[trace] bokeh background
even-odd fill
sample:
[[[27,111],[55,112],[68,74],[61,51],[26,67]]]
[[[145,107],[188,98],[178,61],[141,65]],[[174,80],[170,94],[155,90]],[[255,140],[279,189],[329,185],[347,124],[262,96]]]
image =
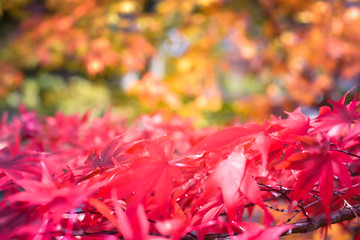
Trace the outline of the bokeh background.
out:
[[[337,100],[348,90],[359,83],[360,63],[360,3],[355,0],[175,0],[0,0],[0,110],[17,111],[20,102],[42,114],[53,114],[58,110],[67,113],[82,113],[90,109],[98,116],[110,109],[131,119],[141,114],[156,111],[166,111],[192,118],[198,126],[220,125],[227,124],[235,118],[240,121],[264,121],[271,114],[280,115],[299,106],[310,116],[320,105],[324,105],[330,99]]]

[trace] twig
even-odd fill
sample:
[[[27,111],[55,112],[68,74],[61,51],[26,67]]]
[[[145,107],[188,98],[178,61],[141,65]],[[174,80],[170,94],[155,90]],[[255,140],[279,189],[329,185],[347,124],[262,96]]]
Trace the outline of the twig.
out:
[[[298,209],[298,210],[295,211],[295,214],[285,221],[285,224],[289,223],[290,221],[296,217],[299,213],[300,212],[302,211]]]
[[[217,234],[209,234],[205,235],[204,240],[229,240],[233,239],[228,235],[230,234],[223,233],[219,233]],[[184,236],[186,237],[182,237],[181,240],[193,240],[193,238],[188,236]]]
[[[279,191],[286,192],[290,192],[295,190],[292,188],[287,188],[280,186],[278,186],[266,185],[258,182],[257,184],[259,185],[261,191],[274,191],[281,192]],[[319,193],[319,191],[317,190],[312,190],[309,192],[314,193]]]
[[[360,156],[357,155],[352,153],[345,150],[339,149],[330,149],[330,151],[336,151],[341,152],[346,154],[357,158],[360,159]]]
[[[356,157],[359,159],[360,159],[360,156],[350,152],[342,149],[337,146],[336,144],[332,143],[329,144],[334,147],[335,147],[335,149],[333,148],[328,149],[331,151],[336,151],[344,153],[351,156]]]
[[[265,204],[266,207],[273,210],[280,212],[282,212],[289,213],[289,211],[285,209],[280,209],[269,205]]]
[[[295,218],[300,212],[302,212],[301,208],[296,210],[291,211],[296,213],[295,214],[286,220],[285,223],[287,223],[291,222],[291,220]],[[322,200],[317,198],[317,200],[308,204],[302,208],[305,209],[319,202],[320,201]],[[310,192],[309,194],[311,195]]]

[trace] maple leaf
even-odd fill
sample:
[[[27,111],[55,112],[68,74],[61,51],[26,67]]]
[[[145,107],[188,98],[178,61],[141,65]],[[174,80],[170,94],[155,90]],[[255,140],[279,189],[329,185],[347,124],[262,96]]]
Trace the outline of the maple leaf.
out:
[[[314,142],[315,146],[309,146],[307,150],[306,148],[301,152],[294,153],[282,163],[277,166],[277,169],[285,168],[300,171],[296,176],[298,180],[295,184],[293,193],[291,195],[293,200],[299,201],[300,200],[304,200],[308,197],[308,193],[314,188],[316,182],[319,181],[319,189],[320,195],[327,218],[329,223],[330,206],[333,193],[333,185],[334,175],[338,177],[341,183],[347,187],[351,186],[351,176],[344,163],[348,163],[354,161],[348,155],[342,152],[332,151],[329,150],[326,140],[322,142]]]
[[[134,214],[130,213],[129,213],[125,215],[124,211],[120,208],[116,206],[116,211],[118,220],[119,228],[123,234],[125,239],[132,240],[134,240],[149,239],[147,235],[149,231],[149,223],[143,206],[139,205],[136,209]]]
[[[174,116],[170,113],[166,111],[161,112],[155,112],[149,116],[147,115],[140,117],[137,125],[143,126],[144,129],[143,134],[143,138],[152,139],[156,139],[161,137],[166,136],[174,141],[175,146],[174,150],[180,153],[184,153],[191,148],[194,142],[198,142],[198,138],[203,138],[199,132],[194,129],[190,122],[185,121],[178,116]],[[208,132],[211,132],[211,129],[204,129],[204,134],[208,134]]]
[[[38,168],[41,154],[40,153],[27,151],[28,152],[14,152],[14,150],[8,147],[6,147],[0,150],[0,168],[8,177],[12,179],[16,179],[23,178],[23,173],[28,173],[34,176],[40,177],[40,173]]]
[[[22,135],[23,137],[28,138],[34,137],[38,135],[40,133],[42,125],[38,120],[38,118],[36,112],[32,111],[28,111],[25,106],[26,105],[20,104],[19,106],[20,118],[22,122],[22,130],[21,128]]]
[[[86,126],[80,130],[81,133],[80,144],[86,154],[87,153],[94,152],[94,150],[101,150],[107,144],[109,144],[109,139],[113,139],[117,136],[124,135],[125,133],[122,124],[124,121],[124,119],[115,116],[111,114],[111,109],[104,115],[100,118],[96,118],[91,121],[86,121]],[[83,119],[87,120],[90,113],[88,112],[84,115]]]
[[[247,136],[249,133],[246,128],[242,127],[231,127],[217,132],[211,135],[206,137],[190,149],[185,155],[189,156],[189,155],[212,151],[222,148],[232,143],[237,140],[238,140],[242,137]]]
[[[118,197],[121,198],[126,197],[135,193],[129,205],[129,208],[134,207],[143,202],[144,199],[151,193],[155,202],[158,206],[156,211],[165,216],[169,210],[170,197],[174,187],[173,179],[181,179],[181,171],[179,167],[168,162],[169,158],[164,151],[165,147],[160,147],[156,142],[148,141],[146,142],[146,148],[151,156],[146,156],[140,157],[133,162],[130,166],[125,169],[120,169],[111,175],[111,180],[104,188],[100,195],[111,192],[114,187],[117,191]],[[170,144],[170,142],[165,142],[165,144]]]
[[[66,115],[60,112],[56,112],[55,117],[46,117],[44,121],[42,138],[41,142],[46,146],[45,151],[49,151],[54,153],[59,152],[71,156],[75,156],[83,152],[86,152],[87,146],[82,145],[82,138],[85,134],[82,132],[86,131],[86,125],[90,116],[90,110],[82,116],[76,114],[72,115]]]
[[[360,103],[356,101],[356,93],[354,93],[354,97],[352,101],[347,105],[345,105],[345,100],[347,95],[351,90],[345,94],[338,102],[328,101],[334,106],[332,111],[330,107],[326,106],[321,107],[319,113],[318,117],[314,119],[310,124],[315,127],[317,131],[322,131],[326,132],[328,137],[339,138],[343,132],[347,133],[350,132],[351,126],[354,122],[358,120],[360,116],[360,113],[356,111],[357,107]]]
[[[305,135],[311,127],[310,125],[310,121],[309,117],[307,117],[302,113],[300,108],[296,108],[293,112],[284,112],[289,116],[285,119],[278,119],[273,116],[272,117],[272,123],[275,124],[282,126],[283,128],[279,133],[279,134],[282,140],[283,139],[293,138],[294,135]]]
[[[214,172],[210,176],[206,184],[203,198],[216,192],[219,187],[221,191],[226,211],[229,217],[230,221],[236,221],[241,220],[242,214],[238,215],[239,211],[244,205],[244,201],[243,197],[246,197],[249,201],[258,205],[264,210],[265,216],[265,221],[268,225],[273,219],[263,203],[260,190],[252,175],[249,174],[249,165],[245,157],[242,149],[237,149],[228,156],[228,158],[219,163]]]
[[[27,206],[23,204],[1,204],[0,209],[0,234],[3,239],[13,239],[13,237],[17,237],[18,240],[21,235],[22,239],[29,239],[35,235],[39,232],[42,226],[41,222],[43,221],[44,215],[39,214],[41,210],[35,206]]]
[[[270,149],[274,142],[279,140],[273,138],[272,133],[277,132],[283,128],[279,125],[275,124],[271,124],[267,121],[264,121],[266,122],[262,125],[261,125],[254,123],[245,124],[244,127],[251,133],[248,137],[254,138],[254,140],[252,144],[255,148],[260,153],[261,157],[261,165],[259,169],[259,174],[265,176],[267,173],[268,157]]]
[[[53,214],[55,219],[60,219],[64,211],[69,211],[78,206],[86,199],[88,195],[92,193],[95,189],[94,187],[90,188],[86,188],[85,186],[75,186],[71,184],[62,184],[53,180],[48,171],[44,162],[41,162],[42,170],[42,177],[41,181],[26,179],[14,179],[15,183],[22,187],[25,190],[14,194],[8,197],[7,200],[11,202],[26,202],[30,206],[43,205],[47,205],[50,210],[51,208],[54,212]]]
[[[224,205],[221,200],[221,196],[220,196],[213,199],[205,204],[197,211],[196,212],[192,219],[191,224],[192,225],[199,225],[216,219],[220,215],[224,208]]]
[[[246,143],[246,141],[253,139],[252,145],[258,150],[261,156],[262,160],[261,169],[262,175],[266,175],[266,167],[268,160],[268,155],[269,149],[274,139],[271,135],[271,133],[278,131],[283,128],[279,125],[275,124],[273,125],[266,121],[263,125],[255,123],[248,123],[241,127],[233,127],[222,130],[211,135],[203,139],[186,153],[185,152],[184,156],[189,157],[198,157],[207,152],[213,152],[219,150],[237,142],[242,141],[242,144]]]
[[[103,215],[117,228],[122,235],[125,240],[132,240],[159,239],[163,240],[168,238],[148,236],[150,227],[146,213],[144,208],[141,204],[136,207],[134,212],[128,211],[125,212],[116,200],[116,189],[112,193],[112,202],[115,210],[116,216],[112,215],[112,210],[105,204],[97,199],[93,198],[88,199],[90,204],[91,204]]]
[[[130,164],[134,158],[138,156],[137,154],[129,154],[123,153],[128,149],[138,144],[143,142],[144,140],[133,141],[124,143],[122,140],[123,135],[120,135],[112,140],[109,144],[107,144],[99,154],[96,149],[92,154],[91,153],[84,163],[86,165],[90,165],[92,168],[111,167],[115,165],[119,166],[124,165]]]

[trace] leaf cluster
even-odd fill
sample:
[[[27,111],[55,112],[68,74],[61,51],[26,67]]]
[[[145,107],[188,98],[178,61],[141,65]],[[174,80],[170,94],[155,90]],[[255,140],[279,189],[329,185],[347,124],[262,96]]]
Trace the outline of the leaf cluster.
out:
[[[109,113],[100,118],[90,119],[90,112],[82,116],[57,113],[54,117],[41,117],[21,106],[19,115],[9,121],[5,113],[0,122],[1,141],[0,160],[0,235],[6,238],[28,239],[33,238],[50,239],[63,236],[67,239],[115,239],[120,236],[125,239],[202,239],[225,234],[233,239],[276,239],[282,234],[306,232],[341,221],[346,226],[349,219],[358,218],[360,182],[359,175],[359,154],[360,114],[355,96],[349,104],[345,104],[346,94],[341,100],[331,103],[333,107],[322,106],[317,117],[310,119],[298,109],[289,113],[285,119],[275,117],[261,125],[251,122],[219,130],[214,128],[196,129],[185,119],[164,112],[141,116],[130,127],[121,119]]]

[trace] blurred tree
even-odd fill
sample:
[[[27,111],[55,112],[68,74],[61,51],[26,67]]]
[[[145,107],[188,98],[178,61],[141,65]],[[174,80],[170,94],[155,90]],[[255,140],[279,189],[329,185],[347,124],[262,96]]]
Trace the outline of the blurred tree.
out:
[[[148,112],[160,108],[166,108],[185,116],[195,116],[199,124],[223,123],[236,116],[260,121],[271,112],[278,114],[283,110],[290,110],[299,104],[310,106],[321,104],[329,98],[335,98],[358,82],[360,69],[360,30],[358,26],[360,19],[359,1],[349,0],[307,0],[303,1],[275,0],[242,1],[228,0],[18,0],[9,1],[0,0],[1,17],[0,30],[2,34],[0,92],[2,99],[0,103],[3,108],[14,106],[20,101],[32,106],[47,109],[49,99],[42,95],[35,105],[30,102],[28,95],[32,84],[21,84],[22,76],[38,79],[47,72],[50,79],[60,77],[68,90],[78,85],[72,83],[75,76],[81,79],[88,78],[95,87],[84,88],[90,96],[97,96],[97,87],[99,83],[109,87],[109,97],[102,106],[107,107],[111,101],[115,108],[132,115]],[[64,109],[64,104],[54,104],[52,108]],[[55,89],[58,84],[55,80],[51,89]],[[65,107],[75,111],[76,107]],[[58,100],[64,100],[60,93]],[[73,100],[74,105],[81,103]],[[93,107],[91,103],[84,106]],[[129,108],[129,100],[133,106]]]

